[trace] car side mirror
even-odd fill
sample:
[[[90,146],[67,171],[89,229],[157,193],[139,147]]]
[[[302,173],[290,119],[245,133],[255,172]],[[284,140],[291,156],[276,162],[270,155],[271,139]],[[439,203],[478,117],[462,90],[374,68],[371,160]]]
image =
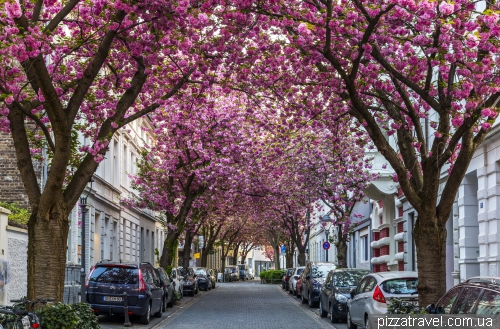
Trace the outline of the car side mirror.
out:
[[[425,310],[427,314],[436,314],[436,308],[434,304],[431,304],[427,306]]]
[[[352,299],[356,294],[356,288],[354,288],[350,290],[350,295]]]

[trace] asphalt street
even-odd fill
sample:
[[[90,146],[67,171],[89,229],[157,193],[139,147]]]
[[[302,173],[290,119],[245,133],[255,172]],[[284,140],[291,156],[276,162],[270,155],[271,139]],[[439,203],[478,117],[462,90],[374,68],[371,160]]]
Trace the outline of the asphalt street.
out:
[[[323,319],[319,317],[317,308],[310,309],[307,304],[301,304],[299,299],[284,291],[280,285],[260,284],[259,280],[228,283],[219,283],[216,289],[208,292],[201,292],[194,297],[183,297],[180,302],[172,308],[168,308],[161,319],[152,318],[150,325],[140,325],[131,318],[132,328],[141,328],[164,329],[168,328],[183,329],[203,328],[208,329],[234,328],[243,329],[284,329],[295,328],[306,329],[311,328],[346,329],[345,323],[331,324],[327,318]],[[101,317],[99,319],[102,329],[110,329],[123,328],[123,318],[117,317]]]

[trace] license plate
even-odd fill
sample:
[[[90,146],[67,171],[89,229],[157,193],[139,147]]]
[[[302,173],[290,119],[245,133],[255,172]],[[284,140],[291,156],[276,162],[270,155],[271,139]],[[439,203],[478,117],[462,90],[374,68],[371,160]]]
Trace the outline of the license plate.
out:
[[[123,297],[118,297],[108,296],[104,296],[103,299],[103,301],[110,301],[119,302],[123,301]]]

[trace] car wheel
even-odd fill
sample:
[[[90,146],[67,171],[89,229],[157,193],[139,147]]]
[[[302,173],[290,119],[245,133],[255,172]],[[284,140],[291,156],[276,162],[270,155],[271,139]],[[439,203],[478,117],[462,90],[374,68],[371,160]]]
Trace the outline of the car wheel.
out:
[[[174,296],[172,296],[171,301],[167,303],[166,302],[167,307],[172,308],[174,305]]]
[[[328,314],[329,313],[325,312],[323,307],[322,300],[321,296],[320,295],[319,308],[319,314],[321,318],[323,318],[327,316]]]
[[[301,298],[301,302],[302,304],[306,304],[307,303],[307,299],[305,297],[304,299],[303,292],[300,297]]]
[[[167,296],[164,297],[162,303],[162,312],[165,312],[167,307],[167,304],[166,300],[168,299],[168,293]]]
[[[144,315],[140,316],[139,322],[142,324],[149,324],[150,320],[151,305],[152,304],[148,303],[148,307],[146,313]]]
[[[339,321],[339,320],[335,315],[333,309],[334,308],[333,303],[330,308],[330,321],[333,323],[338,323]]]
[[[290,292],[288,293],[293,295],[294,293],[292,289],[290,287],[289,291]]]
[[[162,317],[164,301],[162,298],[162,306],[161,304],[159,309],[155,314],[154,312],[154,317],[158,318]]]
[[[351,318],[350,311],[348,308],[347,313],[347,317],[346,324],[348,329],[357,329],[357,324],[356,326],[353,322],[352,324]]]

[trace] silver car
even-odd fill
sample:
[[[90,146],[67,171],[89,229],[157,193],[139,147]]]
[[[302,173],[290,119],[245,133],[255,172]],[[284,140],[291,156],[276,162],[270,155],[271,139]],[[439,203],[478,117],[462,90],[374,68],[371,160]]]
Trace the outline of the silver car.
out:
[[[305,266],[301,266],[303,267],[296,267],[293,272],[289,280],[289,293],[294,295],[296,296],[297,295],[296,286],[297,280],[299,279],[300,275],[303,271],[305,268]]]
[[[418,280],[417,272],[407,271],[391,271],[389,272],[381,272],[368,274],[363,278],[355,289],[351,290],[351,297],[347,302],[347,327],[350,329],[356,329],[358,325],[367,328],[369,315],[381,315],[386,314],[389,300],[396,297],[406,301],[418,303],[418,296],[417,292]]]

